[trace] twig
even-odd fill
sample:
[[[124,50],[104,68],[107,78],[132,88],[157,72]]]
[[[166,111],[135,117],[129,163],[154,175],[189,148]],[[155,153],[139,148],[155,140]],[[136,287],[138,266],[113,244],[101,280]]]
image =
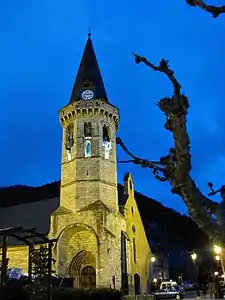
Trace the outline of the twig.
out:
[[[163,58],[161,60],[159,66],[157,66],[153,64],[144,57],[138,55],[134,53],[131,54],[133,54],[135,58],[135,62],[138,64],[142,62],[147,66],[151,68],[155,71],[164,72],[162,73],[166,74],[172,83],[174,88],[174,94],[178,96],[178,97],[180,96],[180,92],[181,86],[179,82],[177,80],[174,75],[174,71],[170,69],[168,65],[168,61]]]
[[[224,14],[225,12],[225,5],[219,6],[212,5],[208,5],[202,0],[186,0],[186,3],[190,5],[191,6],[196,7],[196,6],[207,12],[211,13],[214,18],[217,18],[220,14]]]

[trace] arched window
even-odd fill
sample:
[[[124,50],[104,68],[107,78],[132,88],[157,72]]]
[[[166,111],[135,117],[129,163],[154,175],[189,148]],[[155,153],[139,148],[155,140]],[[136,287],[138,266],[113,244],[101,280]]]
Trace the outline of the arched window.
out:
[[[73,124],[69,124],[66,129],[65,144],[66,150],[71,150],[72,146],[73,146],[74,142],[73,136],[74,126]]]
[[[84,153],[85,151],[85,157],[91,157],[91,141],[89,140],[85,140]]]
[[[92,136],[92,123],[90,122],[85,122],[84,125],[84,137],[87,138],[91,138]]]
[[[102,144],[104,148],[105,154],[105,159],[109,159],[110,157],[110,150],[112,149],[110,137],[110,130],[108,126],[104,125],[102,130],[104,131],[102,131],[103,137],[102,135],[103,143],[104,144]]]
[[[135,273],[134,278],[134,283],[135,295],[139,295],[140,293],[141,287],[141,285],[140,282],[141,284],[140,280],[141,282],[139,274]]]
[[[110,130],[108,126],[104,125],[103,128],[103,142],[110,142]]]
[[[72,123],[68,125],[65,132],[65,144],[67,159],[69,162],[72,158],[72,151],[71,151],[74,144],[73,131],[74,133],[74,126]]]

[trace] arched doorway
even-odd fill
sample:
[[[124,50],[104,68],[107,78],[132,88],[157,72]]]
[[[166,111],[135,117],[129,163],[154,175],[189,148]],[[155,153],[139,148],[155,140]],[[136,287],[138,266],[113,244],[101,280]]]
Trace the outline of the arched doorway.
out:
[[[96,280],[95,261],[95,257],[90,252],[83,250],[82,250],[75,256],[71,263],[69,270],[69,276],[74,279],[74,287],[77,288],[92,288],[96,286]]]
[[[81,272],[81,287],[84,288],[95,288],[96,286],[96,274],[95,269],[91,266],[85,266]]]
[[[134,278],[134,283],[135,295],[141,294],[140,293],[140,277],[138,273],[135,273]]]

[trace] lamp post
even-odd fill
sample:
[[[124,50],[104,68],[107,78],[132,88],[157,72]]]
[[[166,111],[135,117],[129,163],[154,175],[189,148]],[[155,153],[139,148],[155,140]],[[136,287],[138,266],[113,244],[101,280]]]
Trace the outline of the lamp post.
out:
[[[197,298],[200,297],[200,294],[198,280],[198,266],[196,262],[197,260],[197,255],[194,251],[191,255],[191,258],[193,262],[195,273],[196,288],[197,290]]]
[[[153,254],[150,259],[151,261],[151,275],[153,279],[151,279],[150,291],[155,291],[157,282],[158,274],[157,274],[155,266],[156,258]]]
[[[223,261],[222,252],[222,248],[220,246],[216,245],[214,245],[214,252],[216,261],[217,261],[221,263],[222,268],[223,276],[224,274],[225,273],[224,270]],[[223,278],[223,280],[225,280],[224,275]]]

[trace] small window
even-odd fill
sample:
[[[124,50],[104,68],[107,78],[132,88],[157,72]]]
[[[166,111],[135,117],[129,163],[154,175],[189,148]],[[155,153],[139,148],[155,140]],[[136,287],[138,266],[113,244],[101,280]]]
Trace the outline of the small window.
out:
[[[131,213],[134,214],[133,205],[131,208]]]
[[[85,122],[84,125],[84,137],[87,138],[91,138],[92,136],[92,123],[90,122]]]
[[[132,230],[134,234],[136,231],[135,225],[132,225]]]
[[[136,263],[136,242],[134,237],[133,239],[133,255],[134,263]]]
[[[85,157],[91,157],[91,141],[90,140],[86,140],[85,143],[84,149],[85,153]]]

